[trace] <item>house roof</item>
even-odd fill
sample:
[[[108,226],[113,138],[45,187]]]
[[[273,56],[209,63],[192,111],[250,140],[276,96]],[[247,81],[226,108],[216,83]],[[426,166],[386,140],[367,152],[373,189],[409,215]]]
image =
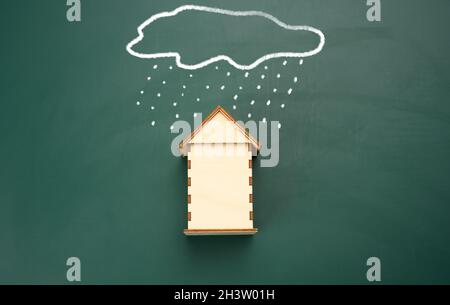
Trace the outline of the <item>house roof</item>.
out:
[[[182,141],[179,145],[181,151],[185,145],[190,144],[197,134],[204,129],[206,125],[210,122],[217,116],[221,114],[229,121],[233,123],[233,126],[237,127],[238,132],[244,136],[247,141],[245,142],[252,144],[256,150],[260,150],[260,145],[258,141],[248,132],[240,125],[237,122],[225,109],[220,106],[217,106],[201,123],[195,130],[191,132],[191,134]]]

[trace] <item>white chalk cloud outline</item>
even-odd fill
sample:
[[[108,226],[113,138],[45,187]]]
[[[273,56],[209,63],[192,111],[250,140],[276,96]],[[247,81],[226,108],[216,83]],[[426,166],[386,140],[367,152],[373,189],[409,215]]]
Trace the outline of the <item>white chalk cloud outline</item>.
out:
[[[137,27],[138,36],[129,42],[126,47],[128,53],[139,58],[150,59],[175,57],[176,65],[180,68],[188,70],[196,70],[216,62],[224,60],[236,68],[242,70],[250,70],[256,67],[265,61],[276,58],[302,58],[312,56],[318,53],[322,50],[325,43],[325,36],[321,31],[313,27],[305,25],[289,25],[279,20],[275,17],[267,13],[260,11],[234,11],[204,6],[190,5],[183,5],[172,11],[167,12],[163,12],[153,15]],[[284,29],[296,31],[308,31],[317,34],[320,39],[319,45],[315,49],[305,52],[280,52],[267,54],[261,57],[249,65],[243,65],[236,63],[231,57],[224,55],[219,55],[208,59],[197,64],[189,65],[181,62],[181,55],[177,52],[150,53],[150,54],[136,52],[132,48],[144,38],[143,30],[149,25],[159,19],[176,16],[178,13],[191,10],[206,12],[232,16],[259,16],[268,19]]]

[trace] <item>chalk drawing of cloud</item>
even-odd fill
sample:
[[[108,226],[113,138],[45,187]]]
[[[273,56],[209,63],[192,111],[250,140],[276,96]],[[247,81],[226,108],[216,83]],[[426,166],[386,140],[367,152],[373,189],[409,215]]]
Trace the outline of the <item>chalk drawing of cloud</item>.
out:
[[[225,61],[236,68],[242,70],[250,70],[256,67],[263,62],[271,59],[280,58],[303,58],[315,55],[321,51],[325,43],[325,36],[321,31],[313,27],[305,25],[289,25],[279,20],[270,14],[260,11],[235,11],[203,6],[191,5],[185,5],[179,7],[172,11],[158,13],[150,17],[137,28],[138,36],[129,42],[126,47],[128,53],[139,58],[149,59],[164,58],[175,58],[176,64],[179,68],[190,70],[196,70],[202,68],[219,61]],[[194,64],[187,64],[183,63],[180,53],[176,52],[148,53],[142,53],[132,50],[134,46],[143,40],[144,36],[144,29],[159,19],[173,17],[184,11],[193,11],[239,17],[245,17],[252,16],[261,17],[269,20],[285,30],[292,31],[304,31],[316,34],[319,38],[319,43],[315,48],[304,52],[277,52],[264,55],[248,65],[240,64],[227,55],[221,55],[215,56]]]

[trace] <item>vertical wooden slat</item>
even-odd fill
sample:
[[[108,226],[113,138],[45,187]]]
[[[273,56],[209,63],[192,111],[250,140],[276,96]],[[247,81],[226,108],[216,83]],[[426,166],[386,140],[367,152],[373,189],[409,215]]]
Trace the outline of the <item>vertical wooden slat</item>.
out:
[[[253,203],[253,194],[249,194],[249,202],[252,203]]]
[[[190,186],[191,186],[191,177],[188,177],[188,180],[187,185]]]
[[[191,221],[191,212],[188,212],[188,216],[187,214],[188,218],[188,221]]]
[[[191,169],[191,160],[188,160],[188,169]]]
[[[245,134],[248,139],[249,137],[249,129],[247,128],[245,128]],[[251,148],[250,143],[247,143],[247,150],[250,151],[251,151]]]
[[[253,211],[250,211],[249,214],[249,219],[252,220],[253,220]]]
[[[249,184],[251,187],[252,183],[252,177],[249,177]]]
[[[191,195],[188,195],[188,204],[192,203],[191,202]]]
[[[250,158],[249,163],[249,168],[252,168],[252,161]]]

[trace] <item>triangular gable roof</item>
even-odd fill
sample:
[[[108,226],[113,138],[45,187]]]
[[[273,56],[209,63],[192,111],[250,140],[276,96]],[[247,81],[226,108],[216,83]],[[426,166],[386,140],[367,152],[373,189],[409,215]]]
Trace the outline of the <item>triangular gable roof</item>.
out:
[[[208,124],[210,122],[219,115],[221,115],[234,125],[231,125],[236,128],[236,130],[244,140],[246,141],[242,143],[248,143],[252,144],[255,149],[258,150],[260,149],[260,145],[258,141],[248,132],[241,126],[237,122],[225,109],[220,106],[217,106],[202,122],[190,135],[181,142],[179,147],[181,151],[187,145],[195,141],[196,136],[203,131]]]

